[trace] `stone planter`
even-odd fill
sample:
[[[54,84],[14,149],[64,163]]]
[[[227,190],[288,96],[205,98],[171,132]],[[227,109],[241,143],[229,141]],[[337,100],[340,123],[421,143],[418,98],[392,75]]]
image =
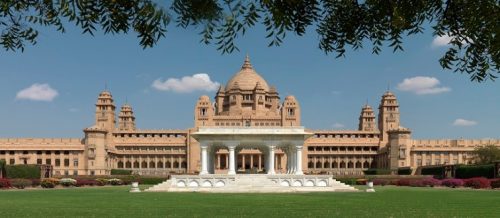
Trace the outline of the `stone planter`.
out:
[[[139,183],[137,182],[132,182],[131,187],[130,193],[131,192],[141,192],[139,188]]]
[[[373,181],[368,181],[367,184],[368,190],[367,188],[366,192],[375,192],[374,187],[373,189],[374,185],[373,187]]]

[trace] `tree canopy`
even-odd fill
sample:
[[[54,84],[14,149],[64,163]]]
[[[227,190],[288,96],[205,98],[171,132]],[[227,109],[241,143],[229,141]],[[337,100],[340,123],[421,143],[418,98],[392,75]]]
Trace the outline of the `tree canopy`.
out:
[[[473,153],[473,157],[476,163],[481,164],[487,164],[492,163],[495,161],[500,161],[500,149],[494,145],[487,145],[483,147],[478,147],[474,149]]]
[[[64,34],[66,25],[72,23],[81,28],[83,33],[93,35],[99,28],[106,34],[136,33],[142,48],[152,47],[166,36],[167,28],[173,22],[177,28],[195,27],[199,29],[202,43],[213,44],[223,53],[230,53],[239,50],[235,40],[257,25],[265,26],[269,46],[280,46],[288,33],[303,36],[306,32],[315,30],[319,37],[318,47],[327,54],[331,53],[337,57],[344,57],[347,48],[360,49],[369,45],[373,54],[378,54],[385,44],[395,51],[403,51],[403,37],[423,33],[425,25],[431,26],[434,35],[451,38],[447,52],[438,61],[443,68],[470,75],[470,80],[480,82],[497,78],[500,72],[500,41],[498,37],[500,30],[500,0],[368,0],[364,1],[350,0],[174,0],[170,1],[136,0],[1,0],[0,5],[0,45],[8,51],[24,50],[26,44],[36,44],[39,26],[49,26]]]

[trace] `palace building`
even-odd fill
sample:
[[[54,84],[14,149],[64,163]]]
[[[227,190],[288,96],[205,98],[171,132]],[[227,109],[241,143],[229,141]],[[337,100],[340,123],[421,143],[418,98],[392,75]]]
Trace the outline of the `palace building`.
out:
[[[95,106],[95,124],[83,130],[83,138],[0,138],[0,159],[4,159],[7,164],[43,164],[52,166],[54,175],[109,175],[112,169],[127,169],[142,175],[267,173],[272,174],[310,174],[361,175],[363,170],[370,168],[384,168],[394,170],[403,167],[410,167],[416,169],[421,166],[445,164],[467,164],[471,162],[471,153],[475,147],[493,144],[500,147],[500,139],[412,139],[411,130],[403,127],[397,98],[390,90],[382,94],[378,108],[378,114],[370,105],[365,105],[361,108],[358,130],[317,130],[301,127],[301,108],[298,100],[293,96],[286,96],[282,101],[276,88],[268,83],[257,73],[247,57],[241,68],[226,84],[218,89],[213,100],[207,96],[201,96],[196,103],[194,109],[194,127],[189,129],[161,130],[138,129],[135,124],[135,118],[132,107],[127,104],[123,105],[118,112],[110,92],[106,90],[99,94]]]

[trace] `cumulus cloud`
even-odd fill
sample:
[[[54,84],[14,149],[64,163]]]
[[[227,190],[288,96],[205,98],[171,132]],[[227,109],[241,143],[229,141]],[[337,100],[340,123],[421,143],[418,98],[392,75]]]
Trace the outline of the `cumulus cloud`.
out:
[[[473,126],[478,124],[478,122],[472,120],[468,120],[460,118],[458,119],[456,119],[453,123],[454,126]]]
[[[29,87],[19,91],[16,96],[16,99],[20,99],[38,101],[48,101],[46,102],[54,101],[52,100],[60,94],[55,89],[51,88],[49,84],[41,84],[35,83]]]
[[[153,82],[152,87],[157,90],[164,91],[172,91],[180,93],[189,93],[195,91],[212,91],[216,90],[220,85],[220,83],[211,80],[208,74],[201,73],[199,74],[195,74],[191,76],[185,76],[179,79],[177,78],[170,78],[166,80],[162,81],[162,79],[158,79]]]
[[[334,123],[332,126],[333,128],[338,129],[345,127],[345,125],[341,123]]]
[[[451,88],[442,86],[438,86],[440,85],[440,81],[436,78],[432,77],[428,77],[418,76],[417,77],[407,78],[397,85],[397,89],[403,91],[413,92],[418,95],[438,94],[451,91]]]
[[[437,36],[433,39],[432,46],[435,47],[439,47],[448,46],[448,45],[453,38],[453,37],[447,34],[442,36]]]

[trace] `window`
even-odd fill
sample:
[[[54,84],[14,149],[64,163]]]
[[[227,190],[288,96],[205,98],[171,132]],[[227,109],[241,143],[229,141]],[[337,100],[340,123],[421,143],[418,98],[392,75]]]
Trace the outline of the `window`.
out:
[[[64,151],[64,155],[69,155],[69,151]]]
[[[10,156],[11,155],[14,155],[16,153],[13,151],[9,151]]]
[[[43,162],[43,160],[41,159],[37,159],[37,164],[41,165]]]
[[[65,170],[64,173],[65,176],[68,176],[69,175],[69,171],[67,170]]]
[[[95,175],[95,171],[91,170],[93,171],[90,171],[90,173],[93,177]]]
[[[51,153],[51,151],[45,151],[45,154],[50,155]]]
[[[78,171],[76,170],[73,171],[73,176],[77,176],[78,175]]]
[[[46,159],[46,164],[51,165],[51,159]]]
[[[56,156],[57,155],[60,155],[60,151],[55,151]]]
[[[294,109],[292,108],[288,108],[287,111],[288,111],[288,115],[290,116],[294,116]]]
[[[69,159],[64,159],[64,166],[68,167],[70,164],[70,163]]]
[[[0,151],[1,156],[2,155],[5,155],[7,153],[4,151]]]
[[[78,167],[78,159],[74,159],[73,162],[74,163],[73,166]]]
[[[207,114],[207,109],[205,108],[201,108],[200,112],[201,116],[206,116]]]
[[[23,151],[23,154],[28,154],[28,151]]]
[[[37,155],[41,155],[42,153],[42,151],[37,151]]]
[[[60,159],[55,159],[55,166],[60,166]]]
[[[13,165],[14,163],[15,165],[15,159],[10,159],[9,162],[9,164]]]

